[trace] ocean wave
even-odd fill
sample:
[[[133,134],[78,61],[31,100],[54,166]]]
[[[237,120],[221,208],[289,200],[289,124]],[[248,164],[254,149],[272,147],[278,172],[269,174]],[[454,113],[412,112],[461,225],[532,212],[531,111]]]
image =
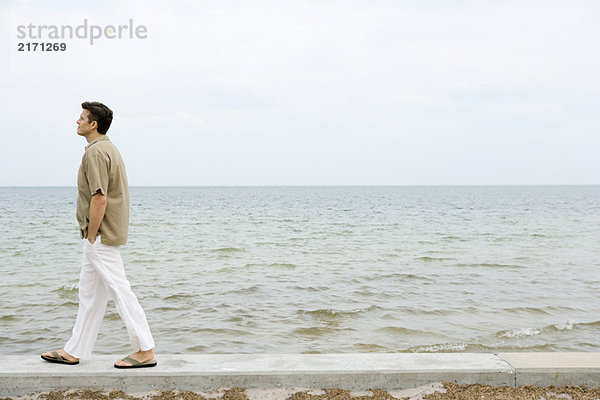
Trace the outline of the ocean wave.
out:
[[[297,267],[298,266],[292,263],[273,263],[268,266],[271,267],[282,268],[293,269]]]
[[[233,337],[252,335],[252,333],[244,330],[239,329],[221,328],[201,328],[187,327],[187,331],[190,333],[209,334],[226,335],[230,335]],[[184,329],[177,329],[177,331],[181,331]]]
[[[423,256],[419,257],[416,257],[415,260],[423,261],[425,262],[429,262],[448,261],[455,260],[454,258],[436,257]]]
[[[489,343],[485,344],[480,342],[474,342],[472,343],[466,343],[463,352],[476,353],[487,353],[510,352],[545,351],[549,352],[556,351],[559,349],[554,344],[546,343],[522,344],[507,344],[506,342],[498,343]]]
[[[69,306],[78,307],[79,305],[79,303],[74,301],[67,301],[59,305],[58,306],[58,307],[62,307]]]
[[[258,267],[279,268],[288,268],[292,269],[297,267],[297,265],[292,263],[273,263],[269,264],[259,263],[249,263],[244,266],[247,268],[254,267]]]
[[[224,293],[229,294],[246,294],[259,292],[261,289],[262,285],[253,285],[248,287],[244,287],[237,289],[224,292]]]
[[[185,351],[188,352],[198,352],[205,353],[208,348],[208,346],[200,345],[193,345],[195,346],[187,347]]]
[[[464,267],[487,268],[499,268],[514,269],[518,269],[525,268],[524,266],[517,264],[512,264],[492,263],[462,263],[455,265],[458,267]]]
[[[435,280],[431,278],[424,276],[407,273],[391,273],[387,274],[374,274],[366,276],[360,277],[365,281],[377,281],[386,279],[391,280],[414,281],[431,282]]]
[[[297,285],[292,288],[295,289],[313,292],[320,292],[328,290],[329,288],[325,286],[303,286]]]
[[[426,345],[418,346],[414,346],[409,349],[410,352],[421,353],[427,353],[450,352],[462,352],[467,348],[467,344],[463,343],[442,343],[440,344]]]
[[[197,296],[193,294],[183,293],[178,293],[174,294],[171,294],[167,296],[163,297],[163,300],[176,300],[174,301],[181,300],[188,300],[188,299],[196,297]]]
[[[150,310],[154,312],[158,312],[165,311],[165,312],[178,311],[180,310],[180,307],[158,306],[160,307],[150,308]]]
[[[561,351],[560,348],[553,344],[543,343],[538,344],[524,345],[497,345],[483,346],[486,348],[486,352],[552,352]]]
[[[306,314],[318,319],[337,319],[343,317],[351,316],[370,311],[381,308],[377,306],[370,306],[363,308],[359,308],[351,310],[324,309],[308,310],[298,310],[298,314]]]
[[[455,241],[466,242],[470,239],[466,238],[452,235],[445,235],[447,236],[443,236],[441,239],[445,241]]]
[[[335,329],[331,327],[305,327],[301,328],[297,328],[292,331],[292,334],[299,336],[307,337],[319,337],[335,331]]]
[[[546,234],[538,233],[534,233],[529,235],[530,237],[539,238],[552,238],[552,236]]]
[[[574,324],[574,322],[570,320],[562,324],[556,324],[552,325],[552,327],[559,331],[572,330],[573,330]]]
[[[542,333],[542,330],[534,328],[518,328],[516,329],[499,331],[496,335],[500,337],[513,338],[538,335]]]
[[[408,309],[409,308],[402,310],[403,313],[417,316],[422,315],[437,315],[442,316],[447,315],[453,311],[449,309],[438,309],[428,310],[412,308]],[[463,312],[465,311],[465,307],[459,311]]]
[[[374,288],[370,290],[368,289],[359,289],[352,291],[353,295],[358,296],[362,296],[372,298],[372,296],[377,295],[380,299],[387,298],[394,298],[396,297],[395,293],[394,295],[384,292],[380,290],[378,291]]]
[[[600,321],[591,321],[593,322],[576,323],[575,326],[592,327],[600,327]]]
[[[230,247],[224,247],[222,248],[218,248],[211,250],[211,251],[223,254],[228,254],[233,253],[244,252],[245,250],[240,248]]]
[[[382,345],[377,344],[373,343],[357,343],[351,346],[361,352],[389,352],[392,350]]]
[[[588,322],[581,322],[579,323],[572,320],[569,320],[563,323],[552,324],[539,328],[534,327],[518,328],[507,330],[503,330],[496,333],[496,337],[515,338],[540,335],[546,333],[563,333],[567,331],[572,331],[577,328],[590,326],[595,327],[600,327],[600,321]]]
[[[394,253],[385,253],[381,255],[385,256],[387,258],[397,258],[401,256],[400,254]]]
[[[64,294],[68,295],[73,294],[77,294],[79,289],[77,284],[74,284],[70,285],[63,285],[56,289],[52,290],[52,292],[54,292],[58,293],[62,295]]]
[[[538,307],[511,307],[513,308],[508,308],[504,309],[505,312],[512,313],[528,314],[532,313],[537,314],[545,314],[550,315],[551,313],[550,311],[546,309],[546,307],[542,308]]]
[[[113,311],[112,310],[107,312],[106,313],[104,317],[105,320],[121,320],[121,318],[117,311]]]
[[[429,333],[429,332],[421,330],[402,327],[396,326],[387,326],[376,330],[379,332],[395,335],[420,335],[418,336],[430,334]]]

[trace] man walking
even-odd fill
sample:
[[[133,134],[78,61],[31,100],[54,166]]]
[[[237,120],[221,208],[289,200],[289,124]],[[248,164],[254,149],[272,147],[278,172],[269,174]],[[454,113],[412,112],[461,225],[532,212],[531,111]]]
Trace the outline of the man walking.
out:
[[[83,243],[83,257],[79,285],[79,309],[71,337],[62,349],[41,354],[41,358],[50,362],[74,365],[91,355],[106,308],[109,299],[114,300],[117,310],[127,329],[131,345],[136,352],[114,363],[115,368],[133,368],[152,367],[157,365],[153,351],[155,345],[143,310],[126,277],[118,246],[126,243],[129,223],[129,193],[125,167],[119,152],[106,135],[112,121],[112,111],[101,102],[84,102],[78,122],[77,134],[86,138],[87,142],[78,175],[77,218]]]

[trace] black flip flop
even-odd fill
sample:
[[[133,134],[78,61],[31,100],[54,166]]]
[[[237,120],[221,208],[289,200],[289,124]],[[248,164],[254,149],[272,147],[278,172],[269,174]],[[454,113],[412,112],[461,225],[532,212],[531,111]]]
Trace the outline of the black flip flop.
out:
[[[68,360],[60,355],[57,351],[51,351],[51,354],[55,356],[54,357],[50,357],[42,355],[41,354],[41,358],[47,361],[55,363],[65,364],[70,365],[74,365],[79,364],[79,361],[76,361]]]
[[[115,369],[116,368],[122,369],[137,368],[142,368],[153,367],[157,365],[157,361],[154,359],[147,361],[142,363],[128,356],[120,360],[132,364],[127,366],[118,365],[114,364]]]

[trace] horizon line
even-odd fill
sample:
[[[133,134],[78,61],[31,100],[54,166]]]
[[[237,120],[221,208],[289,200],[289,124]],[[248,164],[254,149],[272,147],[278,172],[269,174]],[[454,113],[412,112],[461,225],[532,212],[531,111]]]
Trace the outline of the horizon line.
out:
[[[517,186],[521,187],[530,186],[544,187],[557,186],[600,186],[600,183],[539,184],[532,184],[316,184],[294,185],[204,185],[129,185],[129,187],[144,187],[167,188],[198,188],[202,187],[213,188],[238,187],[512,187]],[[77,185],[0,185],[0,188],[77,188]]]

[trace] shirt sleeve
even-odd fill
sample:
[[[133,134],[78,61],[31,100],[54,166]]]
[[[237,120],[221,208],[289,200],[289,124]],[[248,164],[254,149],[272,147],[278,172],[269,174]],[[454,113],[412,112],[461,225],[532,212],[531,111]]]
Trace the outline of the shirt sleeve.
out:
[[[104,195],[107,195],[109,178],[109,161],[106,155],[99,153],[91,153],[87,160],[86,176],[90,192],[92,196],[98,192]]]

